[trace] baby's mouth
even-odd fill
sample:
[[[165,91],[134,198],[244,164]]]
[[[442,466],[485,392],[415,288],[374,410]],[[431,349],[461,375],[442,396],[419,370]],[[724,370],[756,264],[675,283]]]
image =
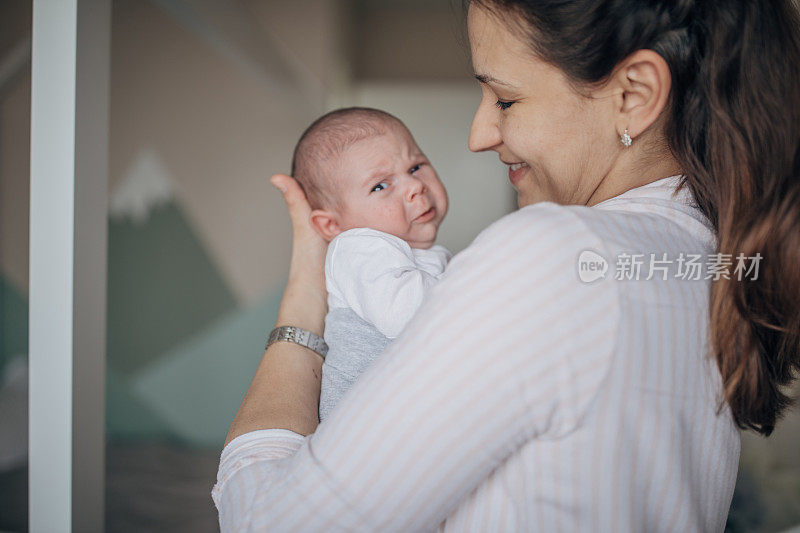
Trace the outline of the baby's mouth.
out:
[[[435,214],[435,207],[431,207],[413,220],[416,222],[425,222],[431,219],[432,219]]]

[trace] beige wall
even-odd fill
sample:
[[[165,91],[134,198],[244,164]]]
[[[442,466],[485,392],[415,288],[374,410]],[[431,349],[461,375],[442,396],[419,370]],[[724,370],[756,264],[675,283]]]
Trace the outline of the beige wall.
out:
[[[31,22],[31,0],[3,0],[0,4],[0,50],[3,54],[0,58],[15,44],[25,37],[30,36]]]
[[[0,71],[11,75],[6,79],[0,79],[0,269],[21,293],[27,293],[28,279],[28,233],[30,117],[30,64],[22,64],[11,73],[7,69],[17,63],[14,59],[15,51],[25,47],[30,38],[31,10],[30,0],[3,0],[0,4]]]
[[[352,70],[350,57],[352,32],[351,20],[352,6],[344,0],[300,0],[279,2],[258,0],[247,0],[246,5],[251,10],[259,24],[279,43],[283,53],[294,59],[306,70],[317,79],[327,91],[331,92],[343,90],[349,84]]]
[[[285,272],[291,234],[282,201],[267,181],[272,172],[289,171],[289,158],[294,141],[308,122],[322,110],[320,103],[308,102],[297,94],[275,94],[257,78],[229,62],[150,3],[133,0],[117,0],[114,9],[111,94],[112,107],[111,122],[110,192],[113,196],[122,178],[144,149],[156,152],[174,181],[174,189],[179,202],[230,289],[242,303],[255,301],[270,287],[281,282]]]
[[[30,102],[30,74],[27,68],[25,73],[9,86],[0,99],[0,269],[22,294],[28,292],[28,268],[29,192]]]
[[[463,25],[465,21],[458,7],[461,2],[455,1],[430,0],[422,11],[418,2],[362,2],[354,20],[357,29],[354,39],[354,62],[355,76],[360,79],[385,81],[434,80],[460,81],[471,76],[471,66]]]

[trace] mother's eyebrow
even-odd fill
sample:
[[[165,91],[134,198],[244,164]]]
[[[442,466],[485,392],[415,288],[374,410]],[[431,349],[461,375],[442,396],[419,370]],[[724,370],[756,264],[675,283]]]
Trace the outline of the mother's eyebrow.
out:
[[[500,80],[491,76],[483,74],[475,74],[475,79],[482,83],[488,84],[492,83],[509,87],[513,87],[513,85],[509,83]]]

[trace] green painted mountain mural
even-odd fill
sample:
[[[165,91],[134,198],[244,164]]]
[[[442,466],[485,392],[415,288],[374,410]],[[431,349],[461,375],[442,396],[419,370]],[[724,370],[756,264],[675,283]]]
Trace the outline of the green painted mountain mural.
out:
[[[266,334],[276,319],[281,291],[279,287],[253,307],[240,308],[184,215],[176,198],[169,170],[154,150],[142,150],[132,164],[110,202],[108,251],[107,394],[107,434],[110,441],[163,440],[204,448],[219,448],[263,352]]]
[[[107,340],[108,366],[123,376],[130,375],[153,361],[167,351],[178,346],[187,338],[209,325],[220,316],[236,308],[236,302],[175,202],[169,201],[152,208],[146,221],[142,222],[126,217],[111,217],[109,221],[108,262],[108,336]]]
[[[0,272],[0,380],[2,380],[6,363],[15,356],[20,355],[27,356],[28,352],[28,301],[26,295],[21,291]]]
[[[129,380],[121,376],[109,367],[106,374],[106,433],[108,441],[149,441],[154,440],[171,442],[180,444],[184,443],[166,420],[147,405],[131,387]]]
[[[170,201],[152,208],[145,220],[111,216],[109,222],[106,412],[106,430],[109,441],[166,441],[201,448],[219,448],[262,355],[267,333],[276,320],[282,287],[277,287],[253,307],[239,308],[177,206]],[[0,379],[7,361],[28,352],[28,304],[26,296],[0,274]]]
[[[234,310],[221,317],[207,328],[162,355],[130,379],[130,389],[150,410],[168,423],[170,434],[179,440],[195,447],[221,449],[229,426],[243,398],[263,354],[268,333],[275,323],[283,287],[279,287],[265,297],[256,306]]]

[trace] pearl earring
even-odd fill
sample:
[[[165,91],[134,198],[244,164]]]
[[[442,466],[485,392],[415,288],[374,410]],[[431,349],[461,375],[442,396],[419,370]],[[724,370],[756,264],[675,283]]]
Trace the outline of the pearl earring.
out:
[[[630,147],[632,143],[632,140],[628,132],[628,128],[625,128],[625,130],[620,139],[622,143],[625,147]]]

